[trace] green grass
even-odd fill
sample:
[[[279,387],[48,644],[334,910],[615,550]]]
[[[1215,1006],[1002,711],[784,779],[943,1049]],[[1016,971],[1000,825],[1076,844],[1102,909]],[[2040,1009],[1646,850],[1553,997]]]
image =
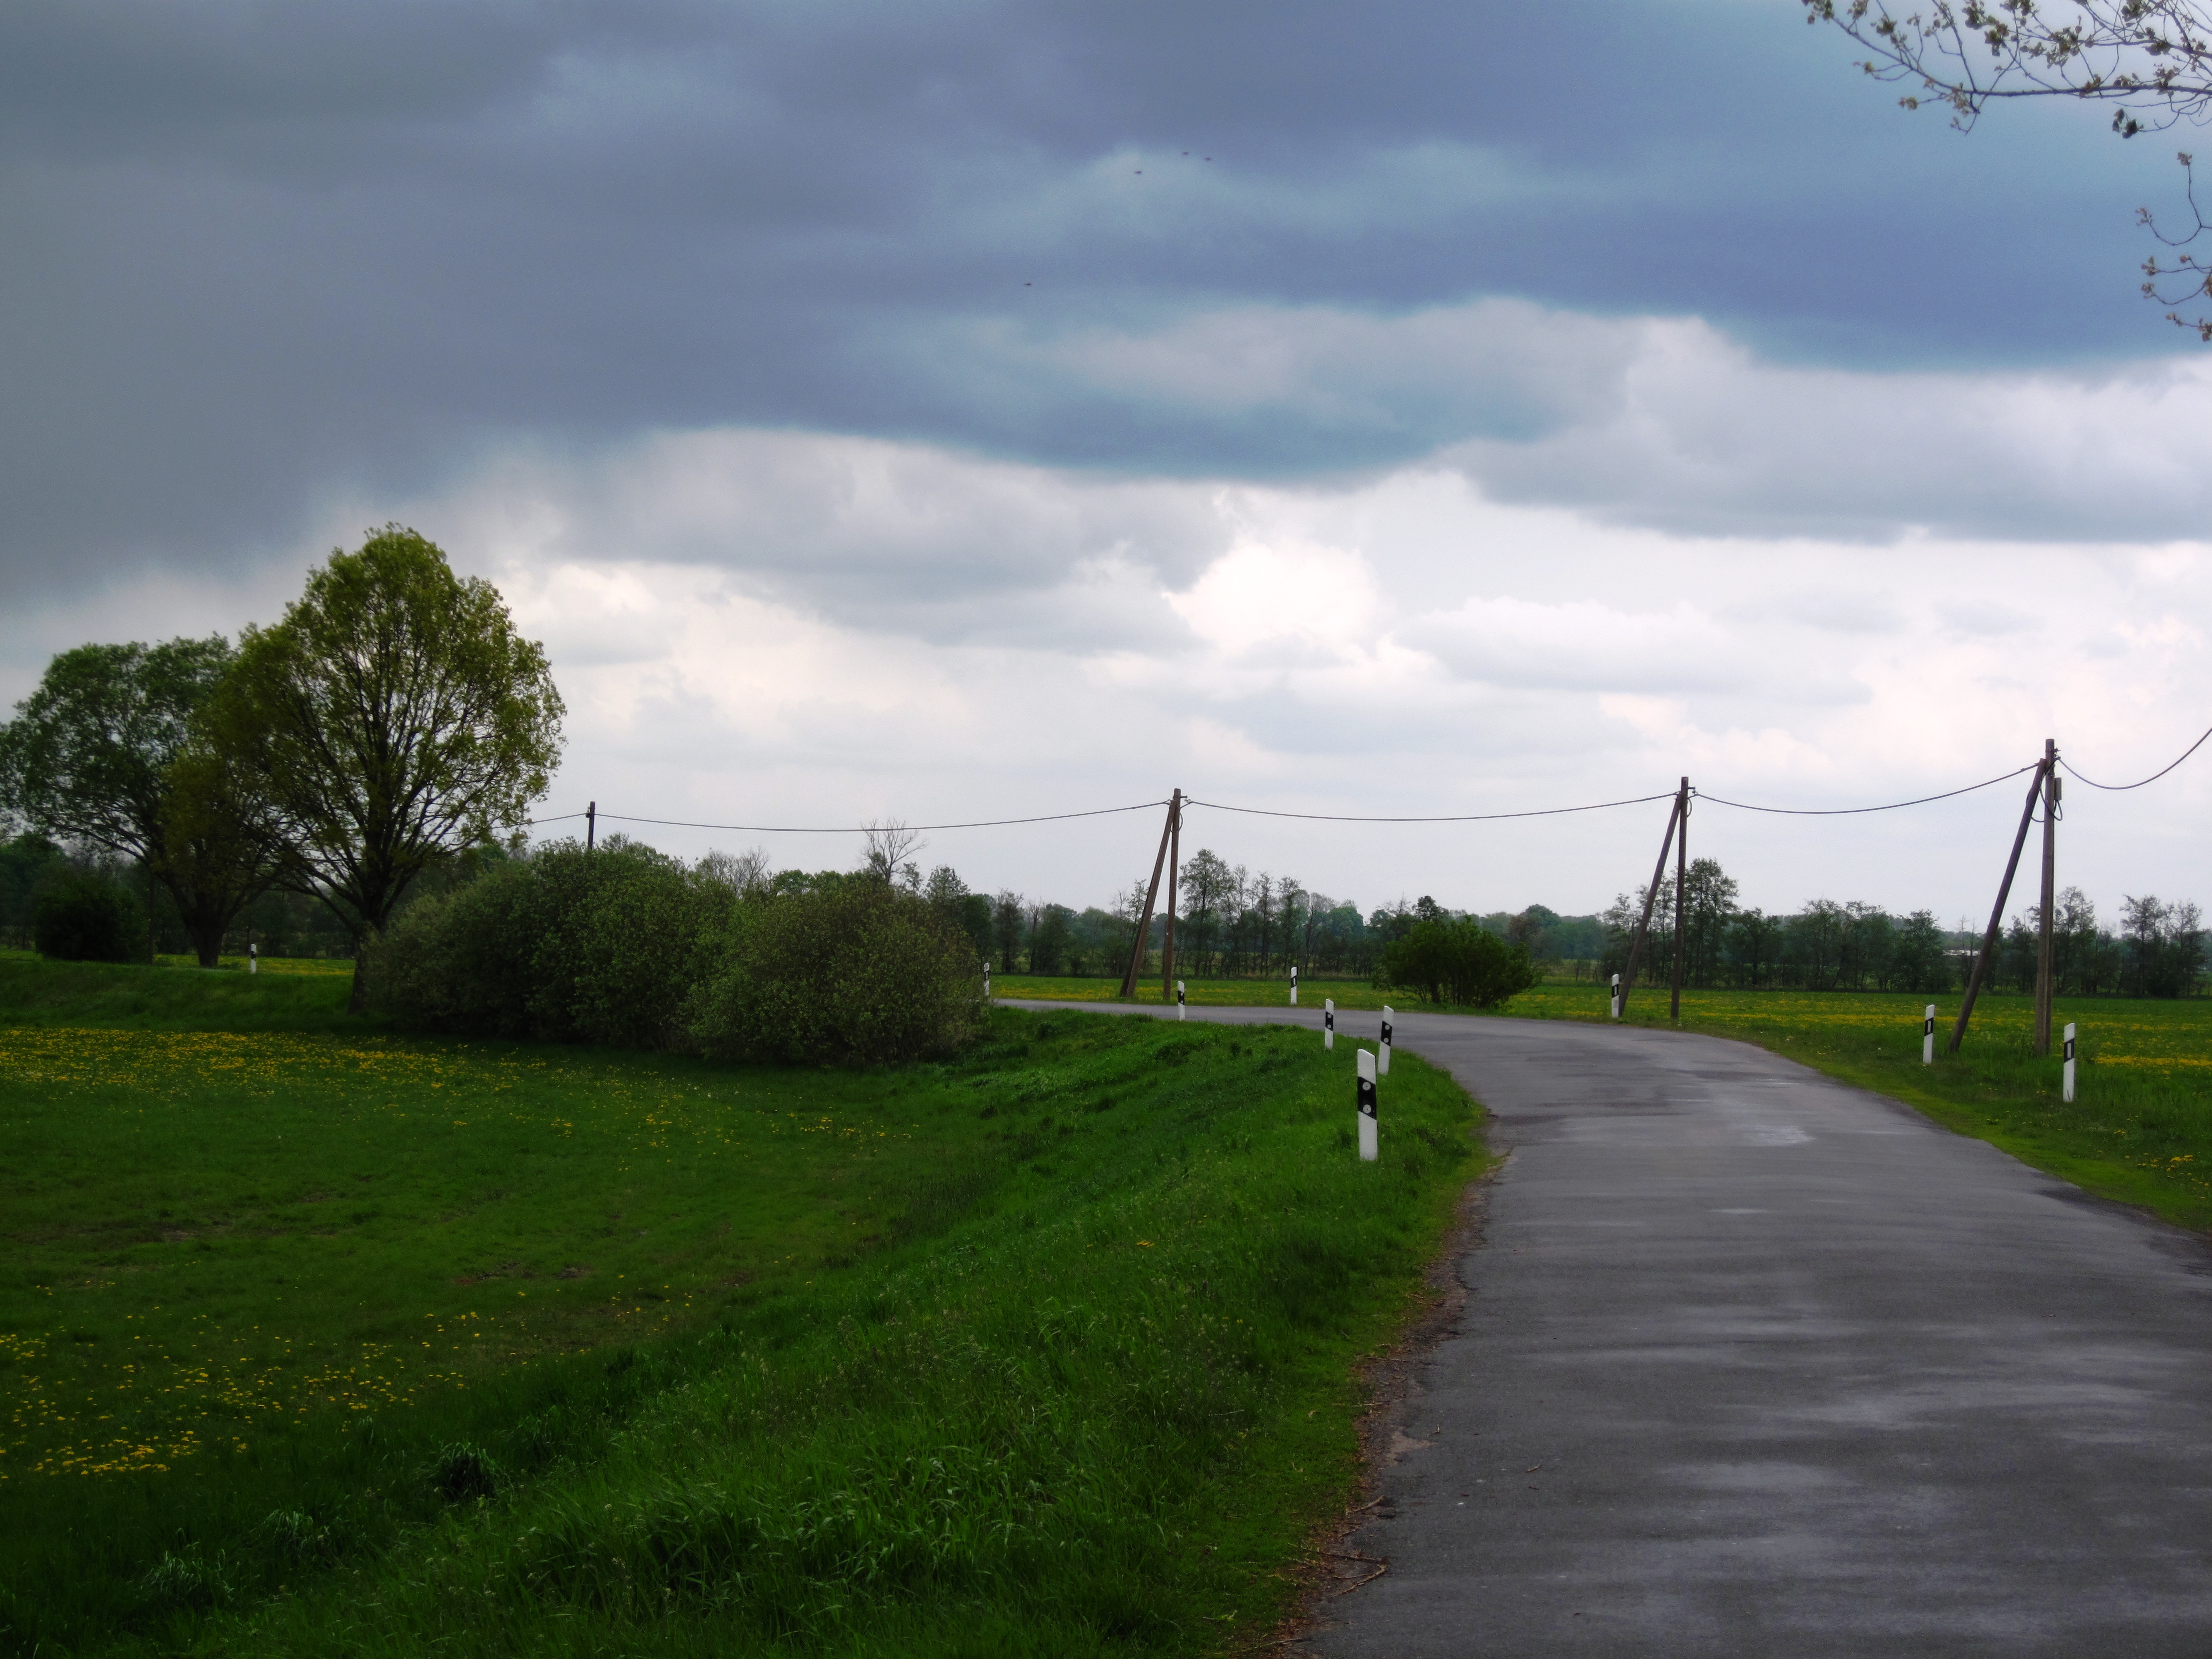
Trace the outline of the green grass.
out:
[[[2212,1229],[2212,1000],[2060,999],[2055,1006],[2053,1055],[2032,1054],[2033,999],[2014,994],[1984,994],[1959,1055],[1946,1053],[1960,995],[1691,989],[1683,994],[1682,1030],[1753,1042],[1842,1079],[1909,1103],[1956,1131],[1977,1136],[2100,1194],[2145,1207],[2182,1226]],[[1496,1013],[1516,1018],[1608,1021],[1609,987],[1547,982],[1521,994]],[[1186,981],[1193,1005],[1278,1006],[1287,997],[1285,981]],[[1104,1000],[1117,988],[1109,981],[1000,976],[994,983],[1000,996]],[[1334,981],[1302,988],[1302,1003],[1315,1007],[1325,994],[1345,1008],[1421,1007],[1407,995]],[[1627,1022],[1649,1028],[1669,1025],[1664,979],[1631,995]],[[2063,1103],[2057,1034],[2069,1020],[2078,1024],[2076,1103]],[[1938,1064],[1921,1064],[1923,1010],[1932,1000],[1939,1007]],[[1158,1001],[1156,981],[1144,1000]]]
[[[0,958],[0,1647],[42,1652],[1043,1654],[1206,1652],[1245,1644],[1286,1607],[1286,1568],[1355,1481],[1356,1360],[1401,1328],[1476,1152],[1474,1104],[1440,1073],[1402,1061],[1389,1081],[1382,1164],[1353,1155],[1352,1045],[1325,1054],[1310,1034],[996,1012],[987,1042],[951,1063],[863,1071],[721,1068],[659,1055],[407,1040],[362,1027],[298,1028],[343,1017],[274,987],[188,969],[67,969]]]
[[[204,970],[179,958],[152,965],[48,962],[29,952],[0,951],[0,1027],[96,1025],[145,1030],[218,1030],[240,1031],[349,1032],[374,1029],[376,1022],[345,1016],[352,965],[308,959],[264,963],[258,975],[223,969]]]

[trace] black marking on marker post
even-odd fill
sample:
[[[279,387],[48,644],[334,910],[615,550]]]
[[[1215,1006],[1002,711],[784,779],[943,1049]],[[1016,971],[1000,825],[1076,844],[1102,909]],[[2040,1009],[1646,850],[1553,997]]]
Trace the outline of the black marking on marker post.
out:
[[[1386,1019],[1381,1023],[1380,1042],[1383,1045],[1387,1046],[1392,1043],[1392,1023]]]
[[[1363,1076],[1358,1079],[1358,1091],[1357,1103],[1358,1113],[1370,1119],[1376,1118],[1377,1089],[1375,1082]]]
[[[2075,1058],[2075,1038],[2069,1035],[2063,1039],[2063,1060],[2067,1062],[2073,1062]]]
[[[1936,1018],[1930,1014],[1924,1018],[1923,1029],[1923,1036],[1932,1037],[1936,1031]]]
[[[1335,1015],[1333,1007],[1325,1009],[1324,1017],[1324,1030],[1333,1034],[1335,1030]]]

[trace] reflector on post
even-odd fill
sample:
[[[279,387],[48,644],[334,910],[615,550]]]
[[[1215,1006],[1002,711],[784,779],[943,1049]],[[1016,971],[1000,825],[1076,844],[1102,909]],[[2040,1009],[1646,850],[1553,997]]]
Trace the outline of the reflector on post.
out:
[[[1363,1161],[1377,1161],[1379,1155],[1379,1135],[1377,1121],[1376,1056],[1372,1051],[1360,1049],[1358,1055],[1357,1109],[1358,1119],[1359,1155]]]

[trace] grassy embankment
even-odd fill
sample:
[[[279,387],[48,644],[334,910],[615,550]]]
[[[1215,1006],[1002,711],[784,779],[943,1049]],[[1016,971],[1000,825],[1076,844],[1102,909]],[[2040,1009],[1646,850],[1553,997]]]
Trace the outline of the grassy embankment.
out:
[[[2212,1000],[2063,999],[2055,1006],[2054,1034],[2070,1020],[2079,1025],[2077,1102],[2063,1104],[2056,1039],[2050,1059],[2032,1055],[2033,999],[2014,994],[1982,995],[1960,1054],[1945,1053],[1960,995],[1692,990],[1684,992],[1682,1030],[1750,1042],[1851,1083],[1906,1102],[1954,1130],[1987,1139],[2030,1163],[2100,1194],[2145,1207],[2192,1229],[2212,1228]],[[1521,994],[1498,1012],[1510,1017],[1607,1021],[1607,988],[1545,983]],[[1189,1001],[1197,1006],[1277,1006],[1287,1000],[1285,980],[1186,981]],[[1381,993],[1360,981],[1315,981],[1302,986],[1301,1004],[1311,1009],[1328,995],[1342,1009],[1419,1008],[1404,993]],[[994,985],[1000,996],[1110,1000],[1111,981],[1000,975]],[[1628,1022],[1647,1027],[1669,1024],[1664,981],[1642,988],[1631,998]],[[1938,1064],[1921,1064],[1923,1010],[1931,1000],[1939,1006]],[[1158,981],[1142,988],[1142,1001],[1158,1003]]]
[[[862,1071],[740,1069],[635,1054],[400,1039],[344,1020],[345,978],[58,966],[0,956],[0,1648],[46,1653],[1184,1653],[1240,1648],[1285,1607],[1289,1565],[1355,1480],[1356,1361],[1398,1328],[1475,1158],[1473,1103],[1426,1066],[1393,1068],[1381,1165],[1352,1154],[1352,1055],[1299,1034],[997,1012],[987,1042],[951,1063]]]

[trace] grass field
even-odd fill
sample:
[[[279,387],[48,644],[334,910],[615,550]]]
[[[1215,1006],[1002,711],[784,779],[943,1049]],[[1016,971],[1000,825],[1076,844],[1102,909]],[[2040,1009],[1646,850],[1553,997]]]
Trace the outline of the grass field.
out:
[[[28,1653],[1203,1653],[1245,1644],[1285,1608],[1298,1553],[1355,1480],[1356,1360],[1399,1328],[1477,1154],[1472,1103],[1427,1067],[1394,1068],[1381,1166],[1352,1155],[1352,1056],[1301,1035],[995,1012],[988,1042],[951,1063],[863,1071],[721,1068],[662,1055],[407,1040],[344,1019],[345,977],[72,967],[0,956],[0,1646]]]
[[[2056,1004],[2054,1034],[2069,1020],[2078,1024],[2076,1103],[2062,1103],[2060,1060],[2032,1054],[2033,999],[2017,994],[1983,994],[1960,1054],[1945,1053],[1960,995],[1686,990],[1681,1029],[1753,1042],[1846,1080],[1910,1103],[1954,1129],[1978,1136],[2101,1194],[2145,1206],[2180,1224],[2212,1229],[2212,1000],[2091,999]],[[1520,994],[1498,1013],[1516,1018],[1608,1021],[1607,987],[1547,983]],[[1277,1006],[1287,1001],[1286,981],[1186,981],[1188,999],[1197,1006]],[[1107,1001],[1115,988],[1111,981],[1000,975],[994,983],[999,996]],[[1329,996],[1343,1009],[1419,1008],[1410,998],[1356,981],[1310,981],[1301,988],[1302,1005],[1312,1009]],[[1639,988],[1630,999],[1628,1022],[1646,1027],[1669,1025],[1664,982]],[[1931,1000],[1939,1006],[1938,1064],[1921,1065],[1923,1010]],[[1158,981],[1143,988],[1142,1001],[1158,1002]]]

